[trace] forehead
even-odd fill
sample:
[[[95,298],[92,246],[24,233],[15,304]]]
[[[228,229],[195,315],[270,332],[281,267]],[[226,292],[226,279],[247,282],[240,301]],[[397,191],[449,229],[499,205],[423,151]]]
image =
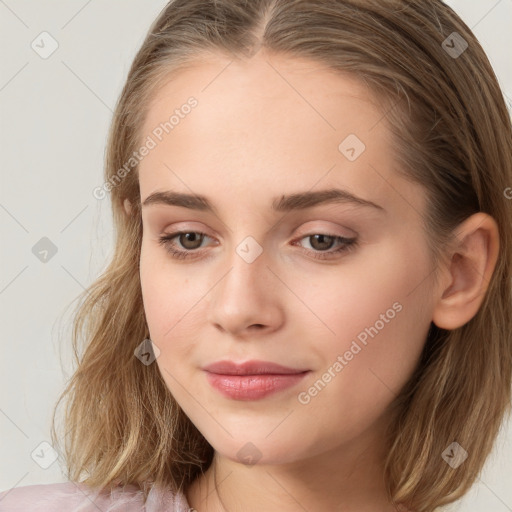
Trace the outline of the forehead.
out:
[[[233,201],[244,191],[251,190],[249,201],[277,196],[281,193],[316,188],[343,187],[376,202],[385,203],[390,193],[390,184],[399,179],[393,172],[392,143],[385,119],[377,100],[356,77],[328,69],[322,64],[313,61],[272,56],[259,53],[248,62],[232,61],[219,56],[201,60],[184,70],[169,74],[165,83],[157,92],[150,103],[142,130],[141,141],[150,136],[155,145],[139,165],[141,200],[157,190],[173,189],[184,192],[213,196],[225,194],[225,199]],[[194,99],[196,106],[189,108],[190,98]]]
[[[258,129],[277,126],[288,127],[294,132],[310,135],[311,130],[306,130],[307,126],[293,124],[299,118],[313,128],[331,133],[349,126],[362,132],[372,126],[371,121],[380,119],[379,101],[363,83],[352,75],[333,70],[320,63],[311,60],[273,56],[261,52],[247,61],[233,61],[219,55],[200,58],[183,69],[167,73],[161,80],[162,85],[153,94],[152,100],[149,104],[142,132],[148,133],[171,115],[175,109],[179,110],[191,96],[197,98],[201,115],[195,115],[195,128],[211,129],[208,121],[217,121],[217,134],[243,129],[254,132]],[[176,126],[174,132],[182,131]],[[221,111],[224,115],[217,117]]]

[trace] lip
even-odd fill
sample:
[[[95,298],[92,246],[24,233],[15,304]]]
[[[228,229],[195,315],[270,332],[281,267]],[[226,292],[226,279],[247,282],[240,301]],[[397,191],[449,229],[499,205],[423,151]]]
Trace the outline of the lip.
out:
[[[254,360],[248,361],[241,363],[237,363],[227,360],[222,360],[203,367],[203,370],[216,374],[229,375],[260,375],[264,374],[281,375],[298,374],[307,371],[307,369],[296,369],[280,365],[276,363],[266,361]]]
[[[256,400],[293,386],[302,380],[309,370],[286,367],[272,362],[254,360],[241,363],[235,363],[231,361],[220,361],[203,367],[210,385],[226,397],[237,400]]]

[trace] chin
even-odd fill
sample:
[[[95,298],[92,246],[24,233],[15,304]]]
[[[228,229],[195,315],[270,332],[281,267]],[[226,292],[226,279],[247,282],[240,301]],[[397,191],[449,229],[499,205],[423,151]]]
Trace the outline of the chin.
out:
[[[254,465],[264,465],[285,464],[295,462],[300,455],[296,452],[299,448],[302,453],[303,445],[303,441],[299,439],[294,439],[289,436],[276,436],[271,440],[265,438],[269,433],[255,432],[248,432],[244,435],[234,435],[232,439],[227,433],[222,439],[207,439],[217,453],[221,456],[233,461],[250,467]]]

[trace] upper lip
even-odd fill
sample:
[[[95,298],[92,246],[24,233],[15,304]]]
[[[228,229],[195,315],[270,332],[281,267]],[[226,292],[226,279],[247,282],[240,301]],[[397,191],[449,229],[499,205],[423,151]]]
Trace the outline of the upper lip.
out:
[[[296,374],[305,372],[305,369],[297,369],[283,366],[276,363],[265,361],[253,360],[241,363],[237,363],[227,360],[219,361],[203,367],[203,370],[216,374],[227,375],[245,375],[268,374]]]

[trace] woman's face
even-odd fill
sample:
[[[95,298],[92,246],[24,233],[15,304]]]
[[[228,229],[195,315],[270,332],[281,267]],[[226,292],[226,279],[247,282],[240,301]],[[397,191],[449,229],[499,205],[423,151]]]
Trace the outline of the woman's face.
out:
[[[315,62],[265,56],[261,52],[246,63],[231,62],[218,56],[179,73],[156,94],[144,123],[142,139],[146,147],[139,171],[143,227],[140,275],[145,310],[151,338],[160,351],[156,363],[172,395],[218,453],[236,462],[285,463],[374,442],[382,435],[389,406],[416,367],[431,322],[433,309],[432,266],[421,221],[427,201],[423,189],[398,177],[392,143],[384,115],[359,81],[330,71]],[[220,360],[240,364],[256,360],[255,368],[242,367],[243,376],[220,366],[215,374],[204,369]],[[159,238],[179,231],[190,233],[160,243]],[[261,361],[286,366],[290,374],[265,366]],[[171,255],[171,249],[188,254],[184,260]],[[201,201],[183,199],[180,194],[203,197]]]

